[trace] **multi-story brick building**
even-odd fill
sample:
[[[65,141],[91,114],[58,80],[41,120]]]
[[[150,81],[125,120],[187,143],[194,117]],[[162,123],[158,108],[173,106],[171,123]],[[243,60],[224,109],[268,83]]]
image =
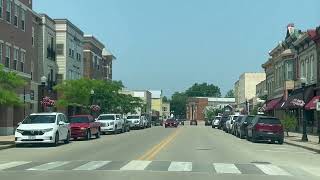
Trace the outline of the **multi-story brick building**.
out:
[[[103,69],[104,79],[107,80],[112,80],[113,76],[113,70],[112,72],[113,66],[113,60],[117,59],[116,58],[110,51],[105,48],[104,48],[102,53],[103,59]]]
[[[66,19],[55,19],[56,41],[56,52],[58,68],[58,79],[64,80],[68,80],[79,79],[84,76],[83,75],[83,37],[84,33],[77,27],[68,20]]]
[[[16,124],[22,120],[26,114],[37,111],[37,101],[33,98],[37,96],[39,78],[37,69],[38,67],[38,52],[37,43],[39,38],[36,34],[39,29],[40,18],[32,9],[32,0],[2,0],[0,4],[0,63],[4,65],[6,71],[12,71],[16,73],[26,81],[26,85],[22,88],[17,90],[17,92],[20,96],[24,104],[22,107],[16,107],[0,106],[0,135],[13,134],[14,127],[16,127]]]

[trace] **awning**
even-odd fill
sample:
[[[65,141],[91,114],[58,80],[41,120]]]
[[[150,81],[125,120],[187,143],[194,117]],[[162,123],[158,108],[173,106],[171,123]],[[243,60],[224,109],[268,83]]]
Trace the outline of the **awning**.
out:
[[[268,102],[267,103],[265,109],[265,111],[269,111],[274,110],[277,105],[281,100],[283,98],[275,98],[277,99],[273,99]]]
[[[310,86],[305,88],[305,92],[304,93],[302,88],[294,90],[290,95],[287,100],[284,104],[282,108],[287,109],[295,109],[302,108],[306,103],[304,102],[309,102],[312,98],[314,96],[313,91],[313,86]],[[303,98],[304,96],[304,100]]]
[[[316,96],[314,97],[313,97],[311,101],[309,101],[305,107],[306,110],[315,110],[316,108],[317,101],[318,103],[320,99],[320,96]]]
[[[283,107],[286,101],[285,101],[283,97],[281,99],[275,107],[275,109],[283,109]]]

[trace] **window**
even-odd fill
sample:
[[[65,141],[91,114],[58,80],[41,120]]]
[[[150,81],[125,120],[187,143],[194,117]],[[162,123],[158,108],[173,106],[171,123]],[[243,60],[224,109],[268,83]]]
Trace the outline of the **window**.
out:
[[[301,77],[305,77],[305,65],[304,61],[302,62],[301,63],[301,70],[300,68]]]
[[[14,10],[14,26],[18,27],[18,12],[19,8],[18,10],[19,6],[17,5],[13,6],[15,7]]]
[[[310,75],[311,69],[311,64],[308,56],[306,59],[306,72],[307,78],[306,76],[307,80],[308,82],[310,79],[311,73]]]
[[[57,44],[57,48],[56,46],[57,50],[57,55],[64,55],[64,44]]]
[[[12,69],[17,70],[18,61],[19,57],[19,50],[20,49],[16,48],[14,50],[14,59],[13,64],[14,62],[13,67],[14,68]]]
[[[71,50],[71,57],[74,58],[74,50]]]
[[[5,63],[5,67],[10,68],[10,63],[11,51],[11,47],[7,45],[6,48],[6,54]]]
[[[0,19],[3,19],[3,0],[0,0]]]
[[[314,74],[315,70],[314,67],[315,69],[316,65],[314,62],[314,55],[311,55],[310,58],[311,70],[310,74],[311,72],[311,80],[314,80],[316,75]]]
[[[24,32],[25,30],[25,12],[21,7],[21,28]]]
[[[11,0],[6,0],[6,5],[7,3],[6,10],[6,21],[10,23],[11,21]]]
[[[287,63],[286,79],[287,80],[293,80],[293,62],[291,61]]]
[[[81,54],[79,54],[79,59],[77,60],[81,61]]]
[[[21,51],[21,57],[20,61],[21,59],[20,64],[20,71],[23,72],[24,72],[24,65],[26,56],[26,52],[25,51]]]
[[[0,42],[0,63],[3,63],[3,59],[2,61],[3,57],[3,43]],[[0,0],[0,1],[1,1],[2,0]]]
[[[69,57],[71,57],[72,51],[69,47]]]
[[[34,47],[34,38],[35,36],[34,27],[32,27],[32,40],[31,38],[32,42],[32,46]]]

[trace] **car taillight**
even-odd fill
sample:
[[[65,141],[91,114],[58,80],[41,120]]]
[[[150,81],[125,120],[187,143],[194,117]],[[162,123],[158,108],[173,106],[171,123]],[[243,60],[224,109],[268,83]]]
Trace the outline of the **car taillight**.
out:
[[[265,123],[257,123],[255,126],[255,130],[258,131],[259,131],[263,128],[264,124]]]

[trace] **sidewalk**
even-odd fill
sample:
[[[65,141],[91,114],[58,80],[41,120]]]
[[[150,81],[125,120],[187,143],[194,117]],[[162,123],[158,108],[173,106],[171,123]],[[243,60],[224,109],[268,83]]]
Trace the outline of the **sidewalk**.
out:
[[[285,143],[291,145],[299,147],[313,151],[320,153],[320,144],[318,144],[319,138],[318,140],[318,136],[312,135],[308,135],[308,142],[302,142],[301,140],[302,134],[299,133],[289,132],[289,137],[286,137],[285,135]]]
[[[14,147],[14,137],[13,135],[11,136],[0,136],[0,150],[9,148]]]

